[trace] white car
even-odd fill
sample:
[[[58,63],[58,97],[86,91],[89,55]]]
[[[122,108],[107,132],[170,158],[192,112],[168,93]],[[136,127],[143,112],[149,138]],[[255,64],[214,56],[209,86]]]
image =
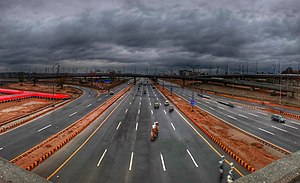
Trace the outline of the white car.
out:
[[[169,101],[165,101],[164,105],[167,106],[169,105]]]

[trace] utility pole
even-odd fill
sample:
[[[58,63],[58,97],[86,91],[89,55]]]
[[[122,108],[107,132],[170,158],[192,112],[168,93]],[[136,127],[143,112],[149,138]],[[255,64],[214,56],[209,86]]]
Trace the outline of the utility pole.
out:
[[[200,65],[194,66],[187,65],[187,67],[191,68],[192,69],[193,77],[193,82],[192,97],[191,103],[192,107],[192,113],[194,111],[195,99],[194,93],[195,87],[195,81],[194,80],[195,76],[195,72],[194,72],[196,68],[200,67]]]
[[[173,71],[177,70],[172,68],[167,70],[171,71],[171,87],[170,88],[171,96],[173,96],[172,93],[173,93],[172,80],[173,75]]]
[[[54,88],[55,74],[54,70],[55,66],[58,66],[59,69],[59,64],[57,63],[52,66],[53,76],[53,81],[52,85],[53,83],[52,90],[52,99],[53,103],[52,101],[52,107],[56,106],[54,104]]]

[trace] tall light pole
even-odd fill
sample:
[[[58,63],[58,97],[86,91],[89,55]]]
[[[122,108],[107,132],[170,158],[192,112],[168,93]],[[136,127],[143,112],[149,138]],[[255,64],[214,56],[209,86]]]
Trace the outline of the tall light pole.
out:
[[[175,69],[171,69],[173,68],[167,70],[171,71],[171,89],[170,87],[171,97],[172,95],[173,89],[172,85],[172,81],[173,71],[177,70]]]
[[[200,67],[200,65],[194,66],[187,65],[187,67],[191,68],[193,72],[192,71],[193,75],[193,82],[192,97],[191,103],[192,107],[192,113],[194,111],[194,107],[195,99],[194,100],[195,96],[194,98],[195,83],[194,81],[195,75],[195,74],[194,70],[199,67]]]
[[[55,79],[54,75],[55,77],[54,70],[55,66],[58,66],[59,68],[59,64],[57,63],[52,66],[53,76],[53,81],[52,85],[53,83],[52,90],[52,99],[53,103],[52,101],[52,107],[56,106],[54,104],[54,83]]]

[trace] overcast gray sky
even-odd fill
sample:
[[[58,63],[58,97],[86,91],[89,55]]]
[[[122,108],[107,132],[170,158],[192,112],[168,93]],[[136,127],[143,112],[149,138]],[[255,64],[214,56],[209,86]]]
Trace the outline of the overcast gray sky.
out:
[[[40,68],[48,67],[59,62],[61,67],[70,68],[75,67],[83,71],[96,68],[105,69],[109,68],[122,69],[124,65],[129,71],[136,67],[140,72],[145,71],[148,66],[150,70],[162,70],[172,67],[186,67],[187,64],[200,65],[202,69],[215,68],[219,65],[223,69],[228,63],[230,70],[237,70],[239,65],[248,64],[250,69],[254,69],[258,61],[261,70],[272,71],[272,65],[281,62],[281,68],[291,66],[297,69],[300,59],[300,0],[294,0],[94,0],[48,0],[0,0],[0,71],[19,69]]]

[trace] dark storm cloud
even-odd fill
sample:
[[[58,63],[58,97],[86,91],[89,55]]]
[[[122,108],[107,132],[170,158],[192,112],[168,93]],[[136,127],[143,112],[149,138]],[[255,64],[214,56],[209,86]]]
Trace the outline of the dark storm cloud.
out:
[[[125,65],[129,67],[150,67],[155,68],[184,67],[188,64],[200,65],[204,68],[215,67],[219,65],[223,66],[229,63],[233,70],[239,65],[247,63],[254,67],[258,61],[262,68],[269,68],[271,63],[278,62],[286,66],[298,64],[300,60],[300,6],[297,0],[287,0],[241,1],[237,2],[233,0],[189,1],[166,0],[162,1],[117,1],[78,1],[21,1],[0,1],[0,58],[2,67],[48,67],[57,62],[66,67],[121,67]]]

